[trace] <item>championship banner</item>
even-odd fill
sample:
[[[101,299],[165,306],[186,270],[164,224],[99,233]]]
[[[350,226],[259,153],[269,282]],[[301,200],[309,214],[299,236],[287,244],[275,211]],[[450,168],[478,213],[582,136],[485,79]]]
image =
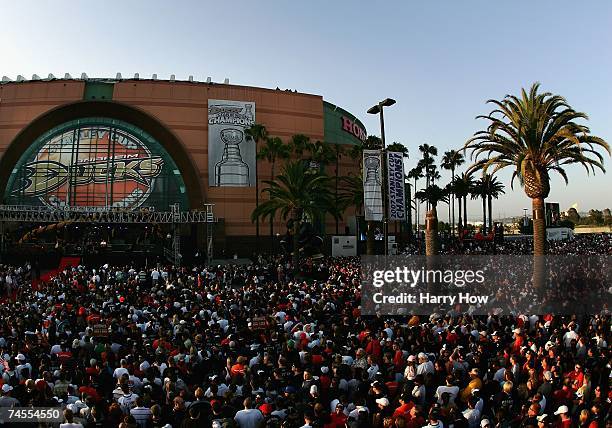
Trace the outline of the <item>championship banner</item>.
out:
[[[364,199],[365,221],[382,221],[383,217],[382,182],[381,158],[381,154],[380,150],[363,150],[363,175]]]
[[[405,193],[403,159],[402,153],[398,152],[387,152],[387,166],[388,188],[388,216],[389,220],[397,220],[402,221],[406,220]]]
[[[208,100],[208,159],[209,185],[219,187],[250,187],[255,186],[256,170],[256,150],[254,141],[247,141],[244,130],[255,124],[255,102],[216,100]]]

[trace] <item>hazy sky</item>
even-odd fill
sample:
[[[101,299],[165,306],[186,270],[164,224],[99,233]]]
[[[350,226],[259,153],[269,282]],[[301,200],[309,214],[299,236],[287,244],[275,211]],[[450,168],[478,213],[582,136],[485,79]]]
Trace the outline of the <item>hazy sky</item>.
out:
[[[343,107],[360,117],[371,134],[379,134],[377,118],[366,114],[366,109],[384,97],[396,98],[397,104],[385,111],[387,142],[398,141],[410,148],[409,168],[417,162],[419,144],[430,143],[442,151],[459,147],[482,125],[474,116],[488,112],[487,98],[500,98],[538,80],[544,90],[564,95],[573,107],[588,114],[591,131],[612,143],[612,2],[606,0],[582,2],[555,0],[493,2],[489,0],[437,1],[257,1],[59,1],[18,1],[2,2],[0,9],[0,74],[8,77],[70,73],[78,77],[82,71],[93,77],[131,76],[137,71],[142,78],[156,72],[161,80],[174,73],[179,79],[212,77],[217,82],[228,76],[233,84],[287,88],[322,95],[325,99]],[[569,187],[555,176],[549,201],[560,201],[562,210],[577,201],[580,209],[612,207],[612,173],[588,177],[583,169],[571,168]],[[508,194],[494,205],[495,216],[520,215],[530,203],[520,188],[508,189]],[[471,215],[479,214],[480,203],[472,203]],[[612,168],[612,159],[606,157],[607,169]],[[510,174],[500,174],[506,184]]]

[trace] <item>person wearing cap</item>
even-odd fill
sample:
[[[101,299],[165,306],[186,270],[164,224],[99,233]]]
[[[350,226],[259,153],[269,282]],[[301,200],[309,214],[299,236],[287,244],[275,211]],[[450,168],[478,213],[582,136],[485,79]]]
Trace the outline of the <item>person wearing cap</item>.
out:
[[[558,416],[558,421],[556,426],[559,428],[572,428],[572,422],[571,418],[569,414],[569,408],[565,405],[560,405],[554,413],[555,416]]]
[[[417,357],[418,359],[418,364],[416,372],[424,376],[427,374],[433,374],[435,370],[433,363],[429,359],[426,353],[420,352]]]
[[[541,415],[536,418],[537,422],[537,427],[540,428],[548,428],[552,427],[552,419],[549,415],[545,414],[544,414],[542,415]]]
[[[7,383],[2,385],[0,401],[0,407],[16,407],[20,406],[20,401],[12,396],[13,387]]]

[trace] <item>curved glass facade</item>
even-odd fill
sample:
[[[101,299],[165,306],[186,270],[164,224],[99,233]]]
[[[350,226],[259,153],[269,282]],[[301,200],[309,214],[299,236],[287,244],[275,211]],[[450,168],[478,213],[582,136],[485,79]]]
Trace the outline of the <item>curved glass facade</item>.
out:
[[[175,163],[158,141],[141,129],[123,121],[106,118],[93,117],[67,122],[50,130],[36,139],[18,161],[10,176],[4,197],[4,203],[11,205],[34,205],[61,208],[67,206],[130,210],[147,207],[167,211],[172,204],[178,203],[183,211],[189,208],[185,185]]]

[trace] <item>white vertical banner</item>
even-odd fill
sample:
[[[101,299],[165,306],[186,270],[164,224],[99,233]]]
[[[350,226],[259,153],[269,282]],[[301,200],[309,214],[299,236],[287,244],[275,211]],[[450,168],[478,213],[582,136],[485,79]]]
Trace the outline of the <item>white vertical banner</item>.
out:
[[[405,192],[404,179],[403,154],[399,152],[387,152],[388,201],[388,216],[389,220],[402,221],[406,220]]]
[[[382,181],[381,150],[363,150],[363,175],[364,199],[365,221],[382,221],[383,217]]]

